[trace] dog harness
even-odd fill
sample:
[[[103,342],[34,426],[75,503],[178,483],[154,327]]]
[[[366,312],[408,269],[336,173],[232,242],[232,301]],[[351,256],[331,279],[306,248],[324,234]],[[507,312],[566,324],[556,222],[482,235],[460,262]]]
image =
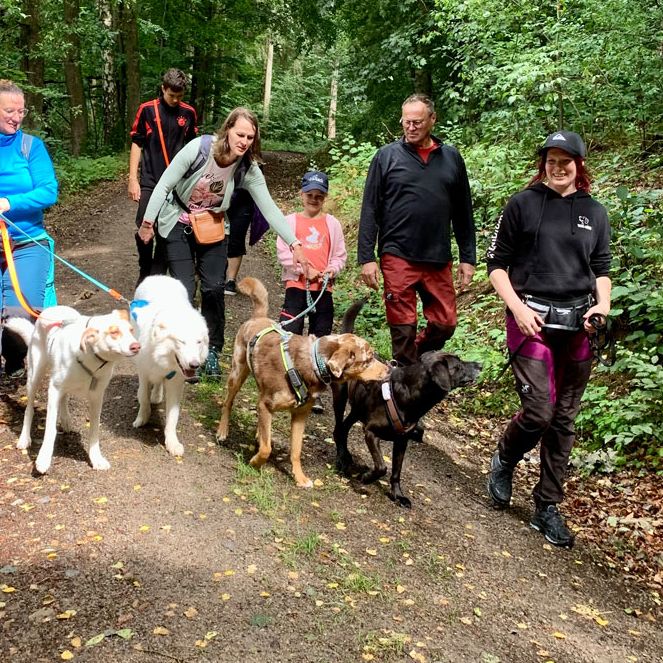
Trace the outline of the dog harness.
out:
[[[391,382],[391,375],[381,383],[381,393],[384,401],[387,418],[394,429],[399,435],[404,435],[412,431],[416,426],[417,422],[406,425],[401,417],[393,398]]]
[[[308,389],[299,372],[294,365],[288,349],[289,341],[293,334],[274,324],[258,332],[247,345],[247,363],[251,371],[255,376],[252,359],[252,354],[259,340],[268,333],[275,332],[280,335],[280,352],[288,382],[295,396],[298,406],[303,405],[308,399]],[[315,373],[326,384],[332,379],[324,362],[317,353],[317,339],[312,348],[312,361]]]

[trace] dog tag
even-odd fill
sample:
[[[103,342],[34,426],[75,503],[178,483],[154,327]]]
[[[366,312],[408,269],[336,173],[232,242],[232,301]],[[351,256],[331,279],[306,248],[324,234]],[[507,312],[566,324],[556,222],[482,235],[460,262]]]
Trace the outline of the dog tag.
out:
[[[381,388],[383,400],[387,401],[391,400],[391,396],[390,383],[387,381],[381,384]]]

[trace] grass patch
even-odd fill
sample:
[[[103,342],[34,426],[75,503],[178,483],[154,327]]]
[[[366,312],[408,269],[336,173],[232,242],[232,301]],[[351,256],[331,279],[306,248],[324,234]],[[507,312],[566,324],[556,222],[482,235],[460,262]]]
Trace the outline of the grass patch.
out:
[[[394,631],[387,630],[383,631],[375,631],[367,633],[363,637],[363,652],[379,656],[387,654],[405,654],[408,643],[411,642],[411,637],[406,634],[396,632]]]
[[[287,542],[286,547],[281,553],[281,558],[285,565],[293,569],[297,567],[298,563],[301,559],[312,559],[320,548],[322,541],[320,535],[314,532],[309,532]]]
[[[257,470],[246,463],[240,454],[236,454],[237,465],[236,470],[236,484],[234,490],[235,494],[244,495],[263,514],[271,517],[275,515],[282,505],[282,500],[275,492],[273,472],[268,470]]]

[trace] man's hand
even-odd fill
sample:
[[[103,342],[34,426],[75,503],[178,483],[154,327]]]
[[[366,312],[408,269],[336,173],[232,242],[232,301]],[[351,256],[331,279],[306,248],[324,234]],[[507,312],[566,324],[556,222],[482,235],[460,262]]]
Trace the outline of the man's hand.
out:
[[[377,291],[379,288],[379,271],[377,262],[373,261],[362,265],[361,276],[364,283],[369,287]]]
[[[309,262],[304,253],[303,247],[301,243],[296,243],[292,248],[293,257],[293,261],[295,265],[299,265],[303,274],[305,278],[309,278]]]
[[[460,262],[458,266],[457,273],[457,281],[456,285],[458,291],[462,291],[469,286],[472,281],[475,271],[475,266],[468,263],[464,263]]]
[[[128,185],[128,194],[129,198],[135,202],[139,202],[140,198],[140,186],[137,178],[130,177]]]

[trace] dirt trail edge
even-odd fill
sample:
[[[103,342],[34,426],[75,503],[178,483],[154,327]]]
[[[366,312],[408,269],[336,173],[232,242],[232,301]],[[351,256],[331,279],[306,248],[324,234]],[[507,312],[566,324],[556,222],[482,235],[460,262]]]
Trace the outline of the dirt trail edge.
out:
[[[25,389],[2,389],[0,413],[0,660],[14,663],[67,660],[98,662],[201,661],[254,663],[384,661],[519,663],[554,661],[558,663],[662,661],[663,635],[650,605],[651,596],[595,562],[581,537],[573,551],[557,550],[528,528],[528,491],[519,483],[514,507],[508,512],[492,511],[484,495],[486,457],[475,452],[473,422],[466,422],[466,435],[450,434],[443,406],[427,418],[426,442],[409,446],[403,476],[414,509],[402,511],[386,498],[383,484],[361,487],[334,474],[331,418],[310,417],[302,464],[315,482],[313,490],[298,490],[289,474],[286,418],[275,426],[274,457],[259,476],[246,469],[255,433],[255,404],[249,384],[239,395],[228,443],[220,448],[213,439],[221,387],[188,386],[179,429],[186,453],[180,461],[169,456],[163,447],[162,409],[145,429],[134,430],[137,381],[130,360],[121,365],[107,392],[102,417],[101,446],[112,467],[108,472],[94,472],[81,445],[87,434],[84,405],[74,404],[74,433],[58,436],[52,468],[43,478],[30,474],[43,429],[45,393],[39,405],[29,455],[14,449],[22,422]],[[135,207],[127,198],[125,182],[106,183],[48,214],[61,255],[130,298],[137,272],[132,230]],[[265,170],[272,190],[286,211],[307,161],[300,155],[271,153]],[[87,313],[111,310],[112,299],[58,266],[59,301]],[[272,260],[263,247],[252,248],[241,272],[261,278],[269,289],[273,314],[283,297]],[[234,330],[249,314],[249,301],[239,296],[229,299],[225,371]],[[359,429],[352,430],[352,452],[368,460]]]

